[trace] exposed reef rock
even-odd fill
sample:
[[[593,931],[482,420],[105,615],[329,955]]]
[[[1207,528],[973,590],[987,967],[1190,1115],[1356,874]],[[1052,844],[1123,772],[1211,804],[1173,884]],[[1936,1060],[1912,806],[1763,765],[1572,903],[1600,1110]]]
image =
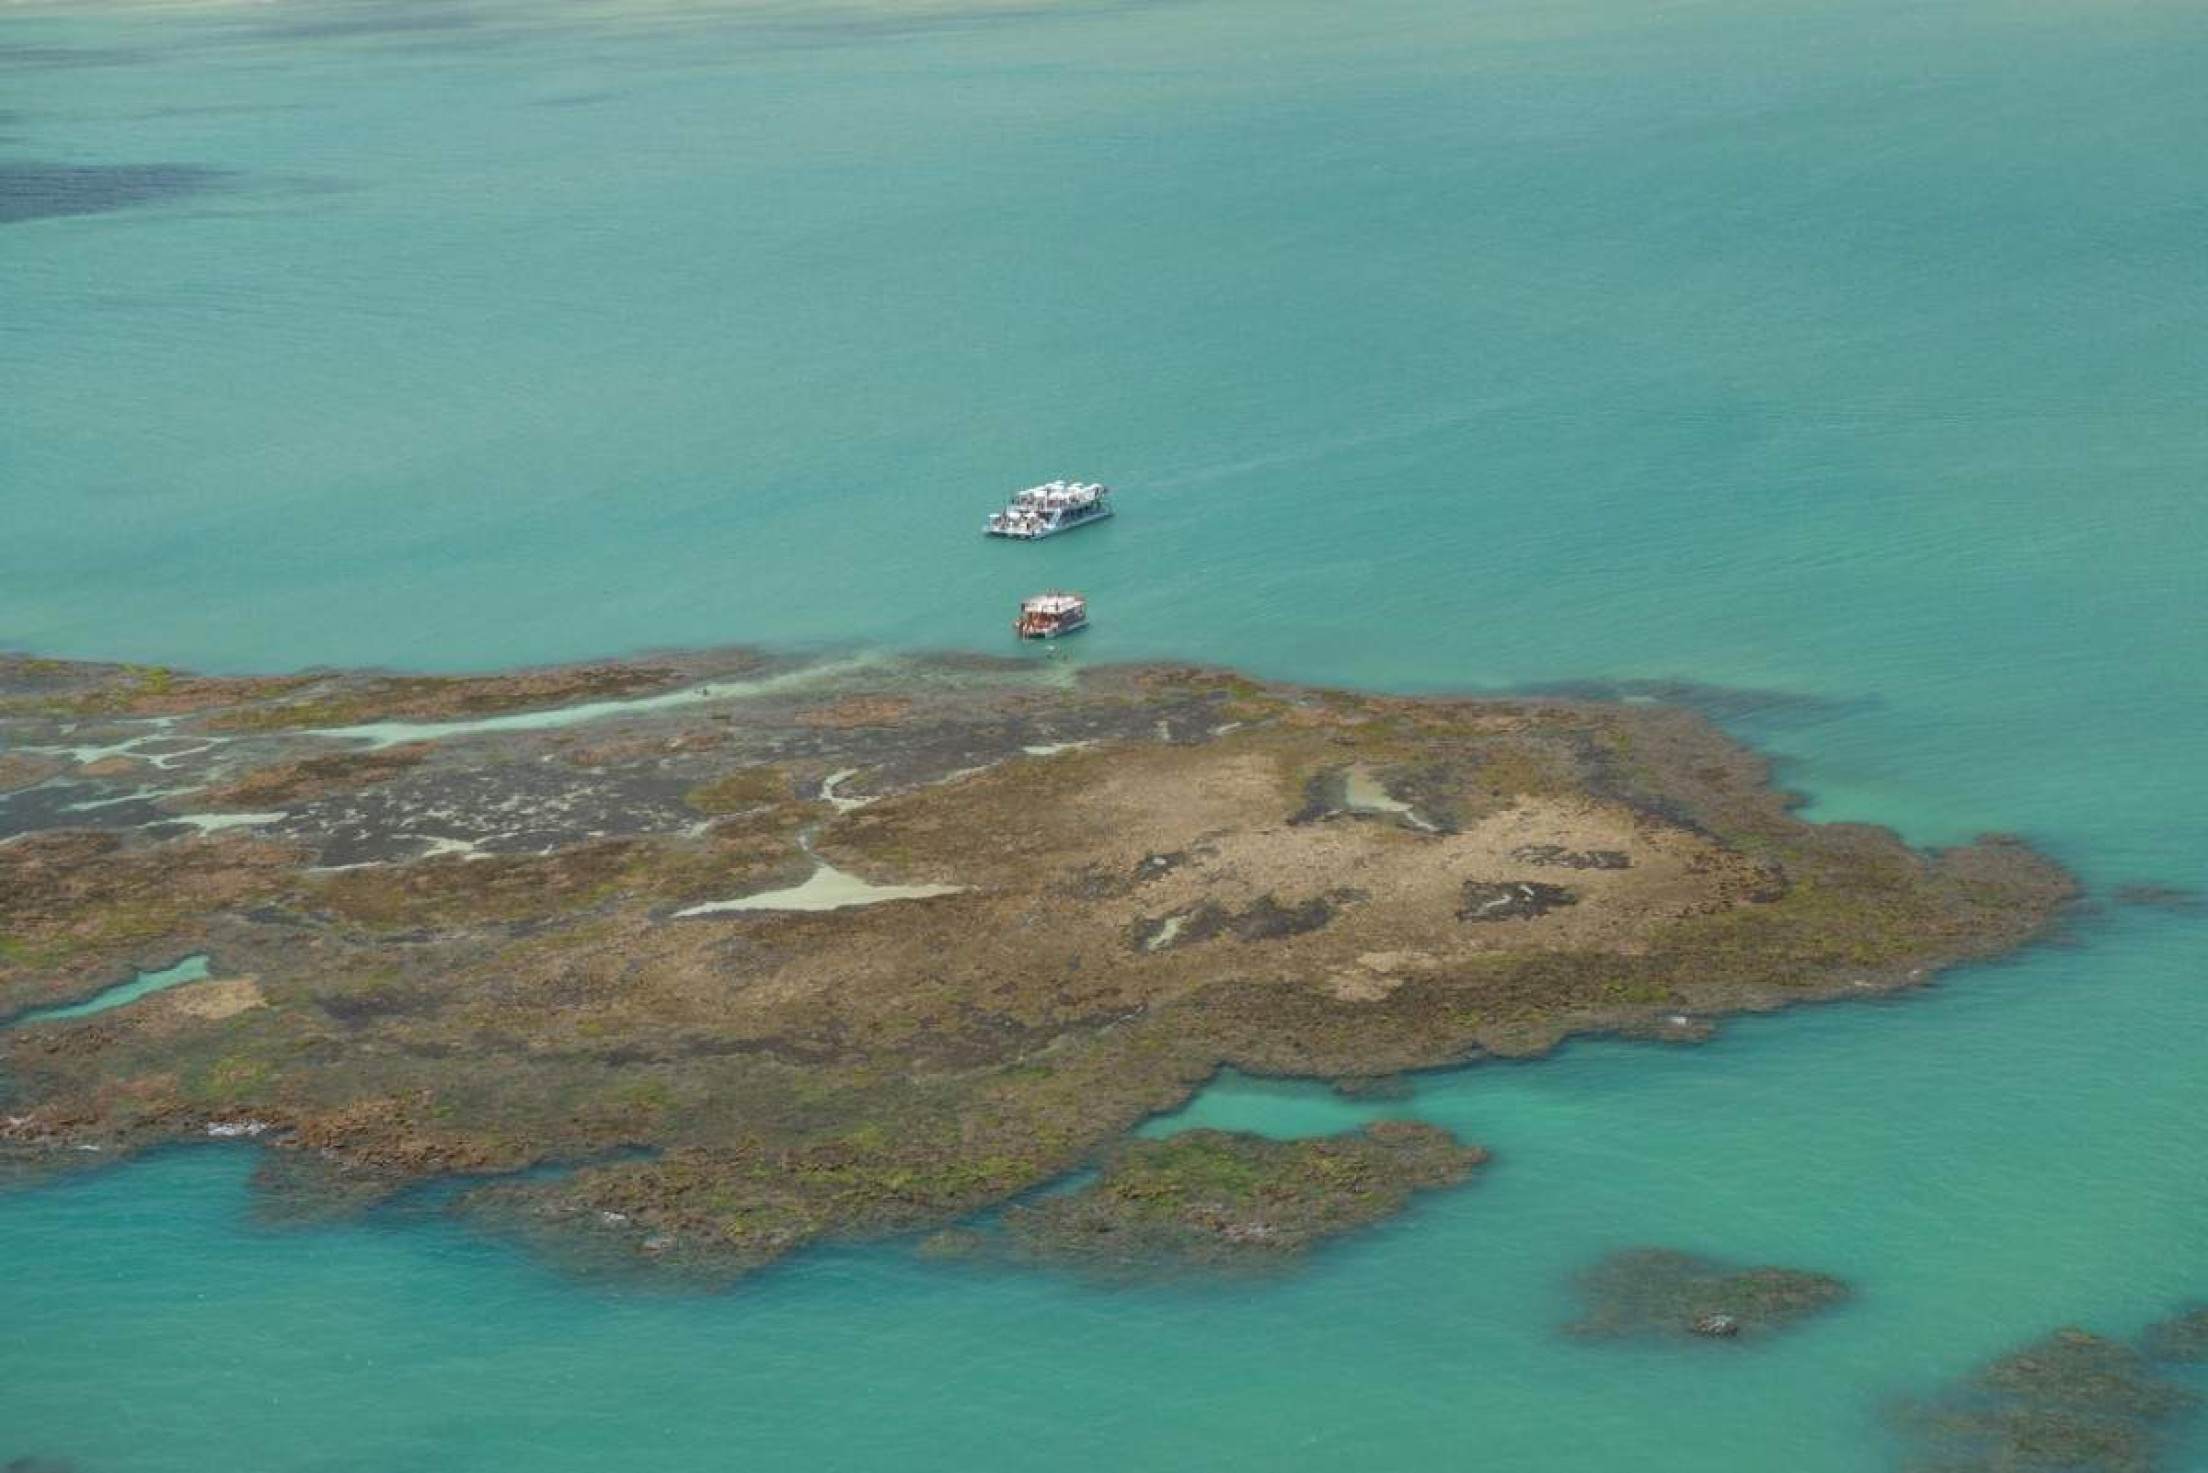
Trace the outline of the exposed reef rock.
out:
[[[1707,1338],[1757,1337],[1778,1330],[1844,1302],[1850,1292],[1842,1280],[1820,1273],[1769,1266],[1738,1268],[1676,1250],[1640,1247],[1611,1254],[1580,1278],[1579,1287],[1586,1313],[1569,1327],[1571,1334],[1591,1338],[1695,1336]]]
[[[254,1142],[304,1169],[269,1173],[295,1216],[318,1194],[351,1206],[415,1184],[507,1174],[459,1199],[563,1254],[734,1272],[818,1239],[937,1229],[1094,1162],[1146,1116],[1179,1105],[1222,1067],[1332,1081],[1545,1051],[1578,1032],[1699,1038],[1713,1015],[1902,988],[2038,935],[2072,894],[2064,874],[2014,841],[1918,853],[1881,829],[1804,823],[1767,784],[1764,765],[1683,710],[1532,700],[1409,700],[1265,685],[1220,672],[975,659],[794,665],[736,651],[465,679],[326,672],[242,679],[0,658],[0,740],[32,783],[0,794],[0,1017],[91,995],[138,970],[204,951],[213,974],[90,1017],[0,1028],[0,1174],[33,1176],[252,1121]],[[823,864],[862,883],[840,910],[709,909],[800,887]]]
[[[2128,1346],[2076,1328],[2066,1328],[1999,1359],[1932,1402],[1907,1409],[1904,1420],[1916,1444],[1906,1465],[1911,1473],[2152,1473],[2159,1466],[2170,1424],[2195,1404],[2187,1390],[2156,1374],[2147,1357]]]
[[[1332,1087],[1336,1094],[1345,1099],[1361,1101],[1401,1101],[1413,1098],[1416,1092],[1415,1087],[1410,1079],[1400,1074],[1373,1076],[1346,1076],[1332,1080]]]
[[[1577,903],[1578,894],[1566,887],[1541,882],[1517,881],[1468,880],[1463,883],[1457,916],[1460,920],[1482,922],[1528,919],[1544,915],[1559,908]]]
[[[1552,844],[1524,845],[1512,851],[1511,858],[1523,864],[1544,867],[1614,870],[1630,868],[1630,856],[1621,850],[1598,850],[1576,851]]]
[[[35,786],[61,774],[67,770],[67,763],[53,758],[35,758],[16,753],[0,752],[0,793]]]
[[[188,809],[260,811],[373,785],[396,776],[423,761],[430,750],[426,743],[367,752],[341,752],[280,763],[248,772],[219,787],[192,794]]]
[[[1283,1141],[1214,1130],[1191,1130],[1163,1139],[1130,1141],[1111,1152],[1093,1183],[1007,1210],[1003,1226],[1013,1258],[1068,1266],[1106,1277],[1277,1265],[1321,1243],[1402,1211],[1414,1193],[1462,1183],[1488,1156],[1482,1148],[1460,1145],[1445,1130],[1410,1122],[1381,1122],[1352,1135]]]
[[[1341,905],[1369,897],[1358,891],[1337,891],[1285,904],[1269,892],[1236,911],[1208,902],[1191,910],[1160,917],[1142,917],[1131,930],[1131,944],[1142,950],[1192,945],[1224,935],[1246,942],[1275,940],[1311,932],[1328,925]]]

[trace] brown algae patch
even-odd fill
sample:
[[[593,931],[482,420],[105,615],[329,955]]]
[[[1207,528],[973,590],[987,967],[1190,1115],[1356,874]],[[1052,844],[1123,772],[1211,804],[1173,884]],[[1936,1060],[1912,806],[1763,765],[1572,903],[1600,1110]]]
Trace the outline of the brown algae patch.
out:
[[[828,911],[902,900],[923,899],[958,893],[966,887],[940,884],[902,885],[878,885],[820,862],[806,879],[797,885],[731,899],[698,903],[673,912],[679,918],[747,911]]]
[[[191,794],[187,805],[195,810],[266,810],[384,782],[420,764],[430,752],[426,745],[412,745],[371,752],[342,752],[308,757],[251,770],[216,787]]]
[[[1261,685],[1207,670],[1088,669],[1048,685],[975,661],[841,667],[833,677],[740,682],[742,700],[597,704],[587,743],[556,719],[468,727],[466,740],[356,750],[292,727],[343,718],[452,716],[641,689],[690,691],[733,656],[673,657],[473,682],[336,674],[214,684],[77,665],[18,673],[0,731],[55,738],[54,704],[130,712],[195,691],[172,730],[197,785],[288,810],[261,831],[71,830],[66,809],[27,808],[29,831],[0,846],[0,1013],[74,996],[161,958],[207,950],[234,976],[145,1008],[0,1033],[0,1068],[13,1090],[0,1155],[81,1165],[250,1120],[260,1145],[316,1167],[283,1175],[288,1196],[352,1201],[435,1176],[581,1161],[586,1168],[474,1192],[465,1203],[556,1253],[730,1274],[819,1240],[936,1230],[1102,1160],[1144,1181],[1126,1134],[1227,1068],[1317,1079],[1376,1078],[1490,1056],[1532,1056],[1579,1032],[1698,1037],[1720,1013],[1899,988],[2038,935],[2072,894],[2068,877],[2020,844],[1997,840],[1926,854],[1875,828],[1804,823],[1768,785],[1763,764],[1692,715],[1664,708],[1534,701],[1411,700]],[[1264,1199],[1297,1207],[1249,1243],[1305,1244],[1401,1193],[1385,1183],[1407,1146],[1346,1137],[1311,1158],[1220,1151],[1285,1190],[1332,1161],[1342,1200]],[[1203,1258],[1215,1242],[1166,1215],[1156,1251]],[[1466,902],[1501,895],[1512,913],[1478,924]],[[1078,1192],[1049,1214],[1118,1211]]]
[[[250,976],[210,980],[177,988],[168,994],[167,1006],[187,1018],[208,1022],[220,1021],[254,1008],[265,1006],[267,1001],[256,979]]]

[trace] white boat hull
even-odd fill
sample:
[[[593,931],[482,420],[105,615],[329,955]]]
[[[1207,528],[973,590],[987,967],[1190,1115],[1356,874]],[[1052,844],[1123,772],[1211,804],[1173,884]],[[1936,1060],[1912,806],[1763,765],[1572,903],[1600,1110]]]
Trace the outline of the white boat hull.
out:
[[[1108,519],[1114,514],[1109,506],[1073,521],[1061,522],[1032,529],[1005,527],[985,524],[985,535],[1013,540],[1040,540]]]

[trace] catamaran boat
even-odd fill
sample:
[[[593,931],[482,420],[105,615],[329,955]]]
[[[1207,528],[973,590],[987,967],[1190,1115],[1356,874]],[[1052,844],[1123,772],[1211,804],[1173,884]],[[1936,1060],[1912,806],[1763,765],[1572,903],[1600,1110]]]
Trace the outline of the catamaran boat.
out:
[[[985,525],[986,535],[1032,541],[1112,516],[1108,486],[1060,480],[1018,491],[1004,509],[990,515]]]
[[[1048,592],[1023,600],[1013,629],[1022,639],[1051,639],[1087,627],[1087,603],[1081,595],[1067,592]]]

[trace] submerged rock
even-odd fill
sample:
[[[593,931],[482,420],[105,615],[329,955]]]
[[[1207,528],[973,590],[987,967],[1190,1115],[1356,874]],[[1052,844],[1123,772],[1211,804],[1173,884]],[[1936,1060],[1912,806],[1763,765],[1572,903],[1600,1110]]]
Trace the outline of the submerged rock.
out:
[[[2111,899],[2118,905],[2169,910],[2185,913],[2196,913],[2208,907],[2208,897],[2198,890],[2153,883],[2121,885],[2111,892]]]
[[[2208,1306],[2194,1305],[2148,1327],[2141,1336],[2141,1348],[2151,1359],[2167,1362],[2189,1364],[2208,1362]]]
[[[1439,1128],[1410,1122],[1381,1122],[1352,1135],[1287,1141],[1214,1130],[1192,1130],[1161,1140],[1134,1140],[1115,1149],[1092,1184],[1007,1211],[1003,1224],[1014,1255],[1032,1261],[1062,1263],[1109,1275],[1261,1265],[1299,1256],[1319,1242],[1379,1221],[1402,1210],[1416,1192],[1462,1183],[1488,1156],[1482,1148],[1462,1145]]]
[[[1401,1073],[1372,1076],[1345,1076],[1332,1081],[1332,1090],[1342,1098],[1359,1101],[1401,1101],[1414,1097],[1416,1090],[1412,1080]]]
[[[1569,1327],[1572,1334],[1593,1338],[1689,1335],[1711,1338],[1757,1337],[1843,1302],[1850,1292],[1843,1281],[1823,1273],[1769,1266],[1738,1268],[1677,1250],[1643,1247],[1610,1254],[1578,1281],[1587,1312]]]
[[[1907,1467],[1927,1473],[2150,1473],[2159,1466],[2169,1422],[2193,1403],[2187,1391],[2156,1374],[2146,1356],[2128,1346],[2071,1326],[1999,1359],[1930,1402],[1909,1408],[1905,1419],[1917,1445]]]

